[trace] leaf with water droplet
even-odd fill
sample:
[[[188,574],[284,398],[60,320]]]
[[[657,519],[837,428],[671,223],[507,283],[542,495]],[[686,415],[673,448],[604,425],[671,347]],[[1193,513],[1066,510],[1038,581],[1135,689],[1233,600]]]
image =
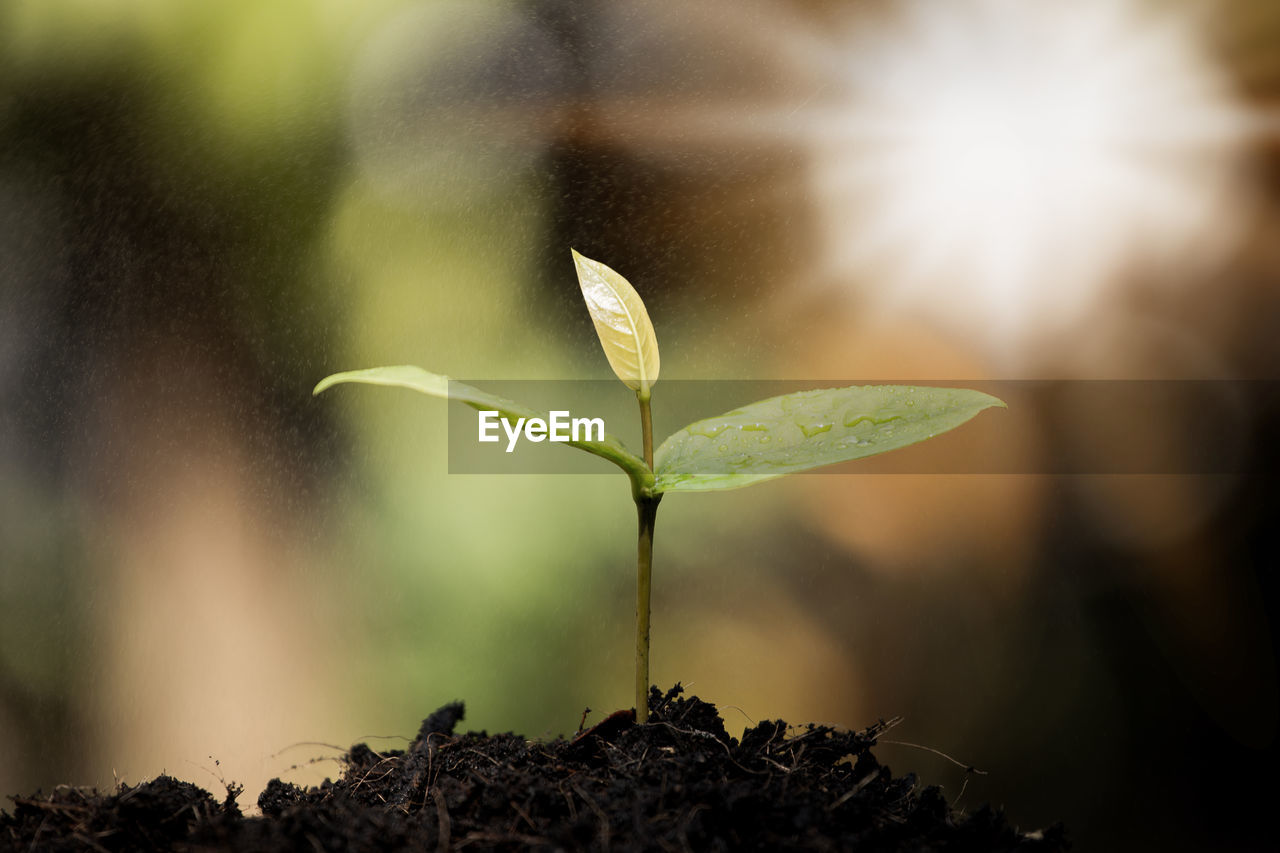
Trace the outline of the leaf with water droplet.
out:
[[[312,392],[317,395],[338,384],[351,383],[404,387],[430,396],[459,401],[479,410],[494,410],[512,422],[522,419],[538,418],[547,421],[548,414],[438,374],[432,373],[415,366],[401,365],[349,371],[333,374],[320,381]],[[633,454],[613,435],[606,433],[601,441],[569,440],[565,443],[609,460],[627,472],[633,481],[647,482],[651,475],[643,460]]]
[[[670,436],[655,452],[655,491],[693,491],[737,488],[788,474],[861,458],[914,444],[963,424],[984,409],[1006,405],[991,395],[966,389],[890,386],[859,386],[798,392],[764,400],[729,413],[699,421]]]
[[[828,432],[833,428],[834,424],[830,422],[820,421],[809,422],[799,421],[798,425],[806,438],[812,438],[823,433]]]
[[[629,282],[608,266],[572,251],[581,290],[608,361],[616,374],[628,387],[646,396],[658,377],[660,364],[656,335],[643,301]]]

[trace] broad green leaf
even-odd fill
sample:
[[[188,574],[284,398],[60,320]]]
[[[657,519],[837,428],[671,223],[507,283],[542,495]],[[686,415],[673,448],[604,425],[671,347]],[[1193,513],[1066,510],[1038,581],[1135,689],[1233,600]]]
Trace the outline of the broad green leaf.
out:
[[[961,425],[986,408],[1006,404],[986,393],[961,389],[883,385],[805,391],[763,400],[723,415],[696,422],[671,435],[655,452],[655,491],[693,491],[737,488],[792,473],[864,457],[914,444]]]
[[[415,366],[390,366],[344,372],[330,375],[317,384],[313,392],[316,396],[336,384],[354,383],[403,387],[432,396],[460,401],[478,410],[495,410],[508,419],[531,418],[549,419],[545,413],[457,381],[451,381],[447,376],[431,373]],[[583,441],[571,440],[565,443],[609,460],[624,470],[637,488],[651,485],[652,475],[644,461],[630,452],[615,436],[606,433],[603,441]]]
[[[630,388],[646,395],[658,378],[660,363],[655,332],[643,302],[638,294],[626,279],[607,266],[572,251],[581,290],[609,363],[619,378]]]

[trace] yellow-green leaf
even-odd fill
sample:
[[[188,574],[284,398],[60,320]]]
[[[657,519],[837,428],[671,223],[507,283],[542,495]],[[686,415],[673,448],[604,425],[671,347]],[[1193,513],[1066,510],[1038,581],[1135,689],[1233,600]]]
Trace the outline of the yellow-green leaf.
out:
[[[573,250],[573,256],[580,286],[601,343],[610,364],[617,376],[630,388],[646,395],[658,378],[660,362],[656,336],[643,301],[628,281],[605,264],[587,258]]]
[[[439,374],[432,373],[415,366],[402,365],[347,371],[327,376],[316,385],[313,394],[317,395],[338,384],[351,383],[403,387],[431,396],[462,402],[478,410],[496,410],[509,419],[532,418],[549,419],[546,413],[498,396]],[[565,443],[606,459],[623,469],[631,479],[635,490],[647,489],[652,485],[653,475],[644,461],[627,450],[617,437],[606,433],[601,441],[571,439]]]
[[[656,492],[698,491],[736,488],[826,465],[862,458],[914,444],[962,425],[986,408],[1006,406],[994,396],[967,389],[882,385],[804,391],[763,400],[726,414],[693,423],[669,437],[655,453]]]

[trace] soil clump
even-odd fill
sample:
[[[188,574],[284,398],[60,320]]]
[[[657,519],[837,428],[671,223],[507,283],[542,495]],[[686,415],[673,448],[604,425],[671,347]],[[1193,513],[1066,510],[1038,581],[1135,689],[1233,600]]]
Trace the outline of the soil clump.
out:
[[[106,794],[62,786],[50,794],[12,798],[12,813],[0,812],[0,849],[66,851],[450,851],[583,850],[638,851],[1062,851],[1069,848],[1062,827],[1022,833],[990,806],[966,813],[952,810],[937,787],[921,787],[912,775],[896,778],[870,752],[885,723],[858,733],[811,725],[796,730],[779,721],[762,722],[732,739],[714,706],[684,695],[678,685],[665,693],[651,690],[649,724],[635,726],[633,711],[618,712],[572,738],[538,743],[513,734],[454,733],[465,712],[461,703],[446,705],[429,716],[407,750],[378,751],[359,743],[346,752],[342,777],[308,789],[275,778],[257,799],[261,814],[245,818],[237,801],[242,789],[230,785],[222,802],[198,786],[166,776]]]

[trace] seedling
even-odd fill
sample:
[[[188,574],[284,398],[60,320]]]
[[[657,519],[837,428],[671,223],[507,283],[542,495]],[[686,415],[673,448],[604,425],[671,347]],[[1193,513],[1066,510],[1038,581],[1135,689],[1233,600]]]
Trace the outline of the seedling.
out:
[[[663,495],[669,492],[722,490],[745,486],[813,468],[861,458],[910,445],[959,426],[984,409],[1005,404],[993,396],[973,390],[890,385],[849,387],[804,391],[771,398],[683,427],[653,450],[650,396],[659,374],[659,355],[655,332],[642,299],[626,279],[607,266],[574,252],[573,257],[580,287],[608,361],[620,380],[636,393],[640,412],[642,455],[637,456],[608,432],[593,439],[574,433],[562,442],[606,459],[627,473],[638,515],[637,614],[635,691],[637,722],[645,723],[648,711],[651,568],[656,513]],[[405,387],[436,397],[458,400],[482,412],[492,412],[514,424],[521,419],[549,421],[547,414],[413,366],[391,366],[337,373],[322,380],[314,390],[315,395],[337,384],[348,382]]]

